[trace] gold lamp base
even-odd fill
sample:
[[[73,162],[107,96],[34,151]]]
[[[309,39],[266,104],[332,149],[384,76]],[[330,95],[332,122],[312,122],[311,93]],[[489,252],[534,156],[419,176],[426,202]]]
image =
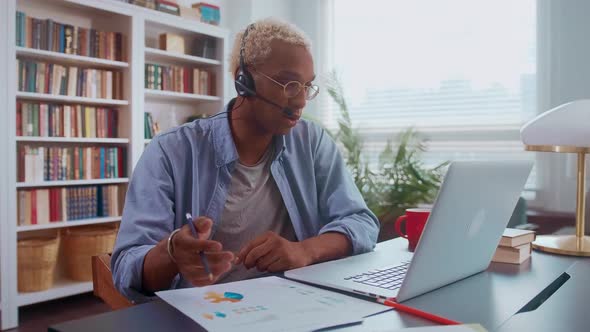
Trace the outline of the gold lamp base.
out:
[[[558,254],[576,256],[590,256],[590,237],[585,235],[585,186],[586,170],[585,159],[587,153],[590,153],[590,147],[560,146],[527,145],[525,150],[532,151],[567,153],[577,153],[577,168],[576,229],[576,235],[554,235],[538,236],[533,243],[533,248],[543,251]]]
[[[532,244],[535,249],[546,252],[565,255],[578,256],[590,256],[590,236],[584,236],[579,238],[574,235],[544,235],[542,236],[537,236],[535,241]]]

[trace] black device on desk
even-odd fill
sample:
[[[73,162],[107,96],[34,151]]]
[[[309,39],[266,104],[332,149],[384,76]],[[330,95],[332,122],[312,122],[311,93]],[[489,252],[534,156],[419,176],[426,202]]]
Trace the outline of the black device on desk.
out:
[[[590,298],[590,259],[582,259],[571,266],[549,286],[529,303],[517,314],[512,317],[496,331],[502,332],[523,331],[562,331],[577,332],[590,331],[590,320],[588,320],[588,302]]]

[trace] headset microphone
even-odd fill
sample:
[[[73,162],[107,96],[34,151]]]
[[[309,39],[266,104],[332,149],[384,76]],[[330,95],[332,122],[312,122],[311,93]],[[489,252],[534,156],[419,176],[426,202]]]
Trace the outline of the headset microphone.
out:
[[[283,107],[276,103],[262,96],[257,94],[255,97],[258,98],[266,103],[276,107],[279,108],[284,115],[292,119],[296,119],[296,118],[293,111],[289,108],[287,107]]]
[[[296,119],[292,110],[286,106],[284,107],[275,102],[274,102],[267,98],[260,95],[251,89],[246,86],[241,82],[236,80],[235,84],[248,93],[250,97],[253,97],[258,98],[264,102],[271,105],[276,107],[281,110],[284,115],[292,119]]]

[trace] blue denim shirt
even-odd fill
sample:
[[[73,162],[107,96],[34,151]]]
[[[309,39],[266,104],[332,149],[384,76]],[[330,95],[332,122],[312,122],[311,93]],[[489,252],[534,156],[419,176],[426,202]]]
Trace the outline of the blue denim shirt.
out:
[[[127,192],[122,219],[112,258],[112,267],[114,282],[117,289],[132,301],[139,302],[148,299],[142,288],[143,263],[146,253],[175,229],[181,227],[185,222],[184,216],[189,211],[194,216],[208,216],[214,221],[213,232],[221,218],[234,166],[239,158],[232,136],[227,115],[222,115],[214,118],[198,120],[175,128],[154,138],[146,148],[135,169]],[[367,207],[345,165],[336,145],[327,132],[312,122],[301,120],[287,135],[275,137],[274,141],[276,153],[271,164],[271,173],[280,191],[298,240],[303,240],[327,232],[337,232],[345,235],[351,242],[354,255],[370,251],[374,248],[379,230],[377,218]],[[176,276],[170,288],[190,287],[189,283],[180,276]]]

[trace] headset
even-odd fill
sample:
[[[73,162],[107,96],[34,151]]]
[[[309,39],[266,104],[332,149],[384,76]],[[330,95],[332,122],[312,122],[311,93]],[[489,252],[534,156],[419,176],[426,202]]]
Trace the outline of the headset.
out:
[[[279,105],[278,103],[272,101],[256,92],[255,82],[245,63],[245,44],[246,38],[250,30],[254,28],[254,24],[250,24],[245,30],[242,36],[239,57],[239,66],[234,83],[238,95],[245,98],[252,97],[258,98],[266,103],[276,107],[283,112],[283,114],[290,118],[294,118],[294,111],[287,107]]]

